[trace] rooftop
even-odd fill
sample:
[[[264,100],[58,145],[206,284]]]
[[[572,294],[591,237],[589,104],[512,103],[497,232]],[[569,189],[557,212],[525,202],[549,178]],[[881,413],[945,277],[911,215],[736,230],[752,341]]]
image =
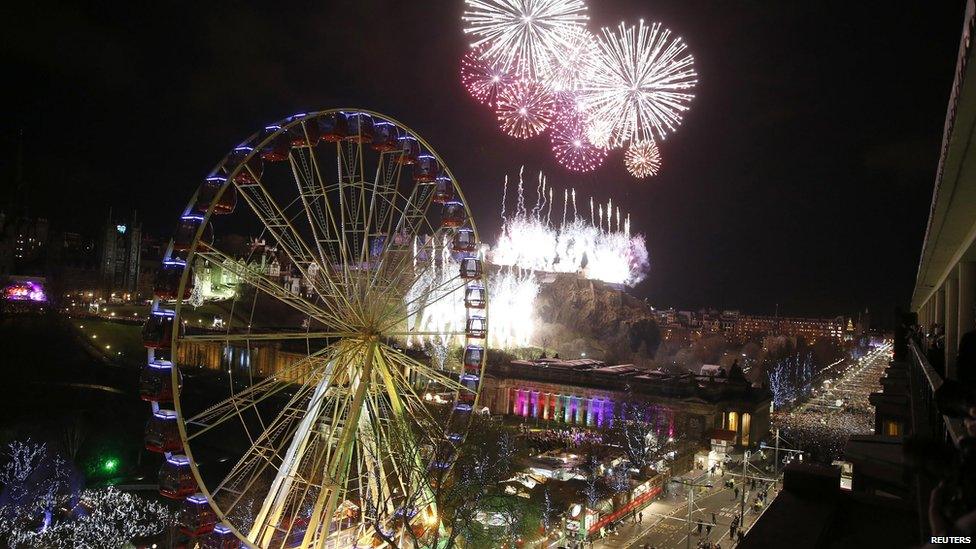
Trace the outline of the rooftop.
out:
[[[679,399],[695,399],[705,402],[717,402],[725,400],[745,400],[757,402],[771,399],[771,394],[767,388],[753,386],[742,376],[699,375],[690,372],[680,373],[670,373],[658,370],[644,370],[629,364],[609,365],[594,359],[565,360],[546,358],[534,360],[515,360],[509,363],[489,364],[487,368],[488,375],[502,379],[517,379],[590,388],[600,390],[623,392],[632,392],[649,396]]]

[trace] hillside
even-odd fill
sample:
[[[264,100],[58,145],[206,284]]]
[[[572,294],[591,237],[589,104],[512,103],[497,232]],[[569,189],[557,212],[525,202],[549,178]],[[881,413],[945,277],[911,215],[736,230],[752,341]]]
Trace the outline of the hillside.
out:
[[[536,302],[536,314],[539,322],[534,339],[537,344],[559,353],[563,358],[578,357],[584,352],[586,356],[613,362],[629,362],[641,365],[648,365],[660,343],[660,332],[648,303],[604,282],[583,279],[573,274],[545,275],[547,282],[542,283]]]

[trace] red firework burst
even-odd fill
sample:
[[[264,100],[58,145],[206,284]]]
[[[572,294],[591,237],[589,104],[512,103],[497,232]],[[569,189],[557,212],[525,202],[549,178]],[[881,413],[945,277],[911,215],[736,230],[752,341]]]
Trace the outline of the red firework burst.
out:
[[[557,117],[551,128],[551,142],[553,152],[558,163],[569,170],[577,172],[587,172],[595,169],[602,165],[607,156],[607,150],[593,145],[588,138],[585,119],[580,112],[573,108],[571,103],[569,108],[564,109]]]

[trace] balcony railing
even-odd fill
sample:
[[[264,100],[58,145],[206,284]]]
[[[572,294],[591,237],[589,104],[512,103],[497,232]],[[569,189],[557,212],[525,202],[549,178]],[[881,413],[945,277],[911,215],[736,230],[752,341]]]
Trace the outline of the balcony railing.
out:
[[[913,340],[910,344],[911,354],[910,382],[912,407],[912,433],[958,448],[959,444],[965,433],[965,427],[962,419],[945,416],[939,413],[935,400],[935,391],[943,384],[943,379],[930,365],[918,345]]]
[[[935,391],[943,384],[943,378],[932,368],[916,341],[910,341],[909,368],[909,380],[911,423],[911,432],[916,440],[924,440],[943,447],[952,452],[957,451],[965,430],[962,419],[945,416],[939,412],[935,398]],[[933,480],[923,472],[916,472],[914,476],[916,503],[920,519],[921,539],[925,540],[931,535],[927,518],[930,495],[934,485]]]

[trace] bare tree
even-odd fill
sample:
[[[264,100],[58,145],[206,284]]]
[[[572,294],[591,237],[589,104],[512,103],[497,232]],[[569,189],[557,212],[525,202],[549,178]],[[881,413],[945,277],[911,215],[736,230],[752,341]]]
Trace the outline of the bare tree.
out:
[[[588,508],[595,509],[602,496],[602,492],[599,485],[600,478],[599,473],[600,464],[596,457],[591,454],[586,457],[581,467],[585,475],[585,485],[583,489],[583,494]]]
[[[426,547],[453,548],[478,536],[476,519],[492,489],[509,473],[514,455],[514,441],[488,419],[476,416],[473,420],[467,441],[455,447],[444,444],[421,443],[422,435],[405,424],[391,425],[390,429],[396,435],[390,437],[396,447],[386,452],[390,456],[395,456],[401,482],[395,488],[383,489],[388,480],[381,478],[381,467],[373,467],[367,495],[363,498],[365,519],[377,537],[394,547],[411,547],[418,549]],[[391,459],[376,451],[371,458],[376,463]]]
[[[552,526],[556,514],[551,497],[551,495],[548,485],[544,489],[542,509],[541,518],[541,522],[544,529],[547,533]]]
[[[632,467],[645,472],[675,448],[678,442],[677,437],[672,437],[665,429],[660,417],[655,415],[654,410],[650,409],[647,404],[637,400],[630,394],[622,402],[615,415],[609,440],[623,449]]]
[[[0,470],[0,482],[4,487],[6,498],[3,513],[29,517],[39,512],[42,516],[41,529],[46,529],[51,523],[53,510],[59,496],[69,489],[70,465],[58,454],[49,452],[46,444],[34,442],[29,439],[23,441],[14,441],[8,444],[6,453],[9,461]]]
[[[88,435],[88,427],[81,418],[73,418],[63,427],[61,435],[61,448],[67,458],[73,461],[76,459],[78,454]]]

